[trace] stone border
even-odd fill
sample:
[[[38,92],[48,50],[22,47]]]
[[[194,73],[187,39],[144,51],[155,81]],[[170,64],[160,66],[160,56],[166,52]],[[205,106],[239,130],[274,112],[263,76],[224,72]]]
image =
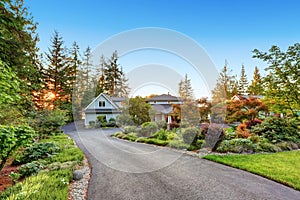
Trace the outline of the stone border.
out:
[[[82,174],[82,178],[79,180],[74,180],[69,184],[68,199],[69,200],[85,200],[87,197],[88,188],[89,182],[91,175],[91,168],[88,161],[86,157],[84,157],[83,162],[83,167],[79,170]]]

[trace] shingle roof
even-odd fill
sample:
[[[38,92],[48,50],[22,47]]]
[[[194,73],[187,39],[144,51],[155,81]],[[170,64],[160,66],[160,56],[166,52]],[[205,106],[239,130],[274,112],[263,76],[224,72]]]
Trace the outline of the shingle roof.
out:
[[[121,102],[126,100],[126,98],[124,97],[110,97],[111,100],[115,102]]]
[[[163,95],[158,95],[151,98],[147,98],[146,100],[147,102],[152,101],[182,101],[182,99],[183,98],[174,96],[167,94],[161,94]]]

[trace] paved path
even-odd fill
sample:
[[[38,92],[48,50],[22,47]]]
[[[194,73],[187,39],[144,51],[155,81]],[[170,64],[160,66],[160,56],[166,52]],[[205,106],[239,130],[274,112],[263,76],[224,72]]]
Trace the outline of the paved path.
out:
[[[112,138],[108,136],[119,129],[100,130],[79,128],[77,132],[71,125],[64,128],[68,134],[75,139],[80,148],[84,151],[88,158],[92,167],[92,175],[89,186],[88,199],[93,200],[141,200],[145,199],[149,200],[164,199],[162,200],[201,199],[205,200],[214,199],[223,199],[225,200],[244,199],[300,200],[300,192],[272,181],[266,179],[246,172],[187,155],[182,155],[175,151],[144,144],[132,143]]]

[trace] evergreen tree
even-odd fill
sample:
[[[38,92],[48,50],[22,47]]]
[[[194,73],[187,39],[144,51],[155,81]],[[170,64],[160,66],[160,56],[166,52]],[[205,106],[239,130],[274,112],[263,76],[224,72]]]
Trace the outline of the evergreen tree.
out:
[[[251,95],[262,95],[263,93],[263,85],[261,76],[259,72],[259,70],[256,66],[255,68],[252,81],[251,84],[248,89],[248,93]]]
[[[40,88],[40,74],[38,68],[38,49],[36,45],[37,41],[39,40],[36,32],[37,24],[33,21],[33,17],[28,12],[23,0],[6,0],[0,2],[0,59],[7,64],[20,80],[20,89],[22,100],[20,104],[23,108],[23,109],[28,111],[34,108],[32,105],[33,91],[38,91]]]
[[[115,96],[116,94],[115,92],[117,84],[121,81],[121,79],[123,72],[122,72],[118,63],[118,56],[117,51],[113,52],[113,53],[106,66],[106,68],[104,68],[105,80],[104,92],[111,96]]]
[[[92,63],[91,56],[92,58],[91,52],[91,48],[89,47],[87,47],[84,53],[84,57],[82,65],[83,69],[82,67],[83,77],[84,87],[87,89],[91,89],[92,85],[91,84],[92,80],[91,82],[91,75],[90,75],[93,64]]]
[[[194,100],[193,90],[191,84],[191,79],[188,79],[187,73],[184,78],[184,79],[179,82],[179,94],[180,96],[183,100],[183,105],[181,105],[180,110],[180,114],[181,122],[190,124],[191,125],[195,125],[199,123],[199,113],[197,108],[197,104]]]
[[[116,85],[115,92],[114,96],[121,97],[128,97],[130,90],[129,86],[128,85],[128,80],[125,75],[125,74],[122,69],[121,67],[121,72],[122,74],[120,79],[117,83]]]
[[[218,102],[223,102],[227,99],[230,99],[233,95],[237,94],[237,82],[235,78],[235,76],[231,75],[231,70],[228,70],[226,64],[225,65],[222,71],[221,71],[215,87],[212,91],[213,97],[213,101],[217,103]]]
[[[95,97],[99,95],[99,94],[104,92],[105,84],[105,77],[104,70],[107,66],[107,63],[105,58],[103,54],[100,59],[100,67],[101,68],[97,69],[98,75],[99,79],[98,77],[98,81],[97,83]]]
[[[186,74],[184,79],[179,82],[179,93],[180,97],[184,100],[192,100],[194,98],[193,95],[193,90],[191,84],[191,79],[188,79],[188,78],[187,74]]]
[[[70,51],[70,76],[71,74],[69,81],[70,81],[69,86],[69,88],[73,88],[72,93],[72,97],[73,115],[75,120],[77,120],[81,118],[81,113],[83,108],[81,108],[81,101],[85,90],[86,89],[82,87],[82,74],[83,74],[81,69],[82,65],[82,62],[80,58],[80,49],[76,42],[74,42]]]
[[[90,103],[95,96],[95,87],[93,78],[91,74],[92,69],[93,65],[92,60],[91,48],[89,47],[88,46],[84,52],[84,55],[81,72],[81,86],[83,89],[84,93],[82,96],[81,107],[84,108]]]
[[[241,71],[241,75],[239,80],[238,83],[238,94],[245,95],[247,95],[248,85],[247,74],[246,76],[244,65],[242,65]]]
[[[69,62],[67,55],[66,50],[63,46],[64,42],[62,38],[56,30],[53,37],[51,40],[52,43],[51,48],[48,49],[49,53],[46,53],[46,55],[48,62],[47,68],[45,72],[46,76],[46,85],[49,92],[52,97],[50,100],[52,100],[54,104],[60,107],[65,103],[71,103],[72,90],[70,87],[70,80],[74,80],[72,67]]]
[[[128,85],[128,80],[125,75],[122,69],[118,63],[118,55],[116,50],[112,55],[110,59],[106,59],[102,54],[100,61],[100,69],[96,70],[98,71],[98,77],[96,91],[96,96],[103,92],[111,96],[123,97],[127,97],[129,93],[130,89]]]

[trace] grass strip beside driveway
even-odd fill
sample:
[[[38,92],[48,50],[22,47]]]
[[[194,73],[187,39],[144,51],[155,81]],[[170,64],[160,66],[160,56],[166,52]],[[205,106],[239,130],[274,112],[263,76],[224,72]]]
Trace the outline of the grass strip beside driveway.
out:
[[[300,150],[297,151],[283,152],[267,154],[262,154],[240,155],[208,155],[203,158],[205,159],[213,161],[230,166],[248,171],[262,176],[278,182],[289,186],[298,190],[300,190]]]

